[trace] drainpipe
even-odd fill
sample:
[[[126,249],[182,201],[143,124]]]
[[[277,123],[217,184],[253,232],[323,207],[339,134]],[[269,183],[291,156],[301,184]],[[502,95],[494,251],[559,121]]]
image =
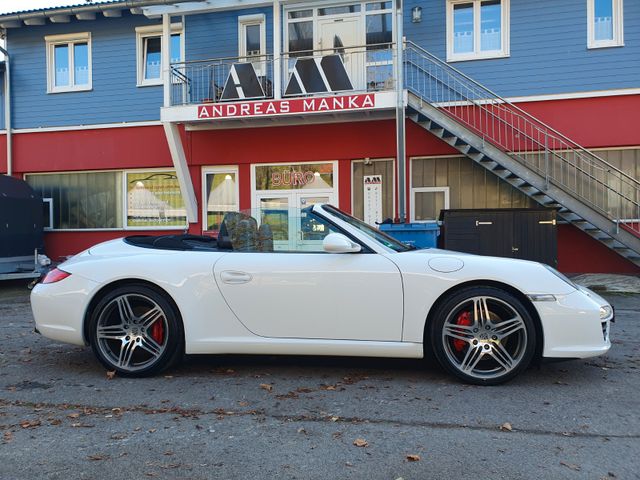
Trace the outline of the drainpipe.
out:
[[[398,210],[400,224],[406,222],[406,157],[405,146],[406,142],[405,123],[404,94],[403,67],[403,13],[402,0],[395,0],[395,24],[396,60],[395,64],[396,72],[396,91],[397,95],[396,110],[396,134],[399,195]]]
[[[6,69],[5,74],[4,97],[5,95],[5,126],[6,132],[7,154],[7,170],[6,175],[11,177],[13,172],[12,163],[12,138],[11,115],[11,88],[10,65],[10,56],[8,51],[4,48],[0,46],[0,52],[4,54],[6,59],[5,64]]]

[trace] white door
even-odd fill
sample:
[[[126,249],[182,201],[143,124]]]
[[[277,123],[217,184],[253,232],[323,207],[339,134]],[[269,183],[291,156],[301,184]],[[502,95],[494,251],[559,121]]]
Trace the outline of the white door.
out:
[[[322,19],[318,20],[318,37],[319,43],[318,48],[323,50],[322,55],[328,55],[332,53],[338,53],[341,58],[354,89],[359,90],[364,90],[364,82],[366,65],[366,51],[364,48],[360,49],[348,48],[361,46],[361,21],[359,17],[353,17],[351,18],[344,18]]]
[[[384,256],[373,253],[331,254],[317,251],[313,253],[285,253],[271,252],[255,253],[235,252],[224,256],[215,264],[214,275],[225,300],[241,322],[253,333],[262,337],[384,341],[401,341],[403,314],[403,296],[401,276],[396,265]]]
[[[321,232],[312,231],[322,227],[314,224],[308,225],[305,221],[305,215],[300,213],[301,210],[319,203],[334,203],[334,195],[332,191],[322,192],[311,192],[291,191],[287,192],[275,191],[271,193],[257,194],[257,211],[255,215],[258,224],[268,223],[273,233],[274,247],[275,251],[312,251],[322,244]]]

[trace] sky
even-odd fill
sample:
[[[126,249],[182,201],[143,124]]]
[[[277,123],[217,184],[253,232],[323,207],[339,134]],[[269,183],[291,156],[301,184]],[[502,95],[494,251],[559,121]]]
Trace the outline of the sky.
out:
[[[85,0],[0,0],[0,14],[18,11],[20,11],[41,8],[45,8],[81,4],[85,2]],[[101,3],[107,0],[94,0],[90,3]]]

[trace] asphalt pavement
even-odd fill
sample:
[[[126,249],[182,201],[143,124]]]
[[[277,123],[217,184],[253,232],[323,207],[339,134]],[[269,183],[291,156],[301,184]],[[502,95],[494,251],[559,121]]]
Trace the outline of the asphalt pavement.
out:
[[[24,283],[0,283],[0,480],[35,479],[122,479],[145,478],[172,479],[414,479],[640,479],[640,295],[608,295],[617,310],[617,321],[612,328],[613,348],[606,357],[547,364],[532,368],[507,385],[492,387],[465,386],[432,365],[410,360],[243,356],[188,357],[184,364],[160,376],[146,379],[109,378],[88,349],[56,343],[33,333],[33,320]]]

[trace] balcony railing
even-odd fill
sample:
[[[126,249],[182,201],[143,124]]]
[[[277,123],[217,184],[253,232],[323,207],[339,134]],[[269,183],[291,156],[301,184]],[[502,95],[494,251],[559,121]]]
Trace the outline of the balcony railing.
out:
[[[326,95],[340,93],[394,90],[394,65],[395,51],[392,43],[285,53],[280,56],[281,77],[279,97],[284,98],[301,96]],[[275,63],[272,54],[248,57],[231,57],[171,64],[171,106],[265,99],[275,98]]]

